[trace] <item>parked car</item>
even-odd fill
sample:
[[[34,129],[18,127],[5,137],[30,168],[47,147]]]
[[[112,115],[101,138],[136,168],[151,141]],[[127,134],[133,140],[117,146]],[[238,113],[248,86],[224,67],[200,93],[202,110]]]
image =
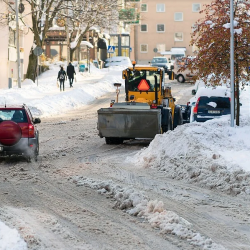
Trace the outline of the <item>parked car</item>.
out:
[[[148,62],[152,65],[150,66],[160,67],[164,68],[165,72],[166,72],[171,69],[170,68],[171,61],[170,63],[166,57],[154,57],[151,62]]]
[[[227,115],[231,113],[230,108],[230,89],[225,86],[217,86],[216,88],[208,87],[200,87],[194,97],[190,99],[190,122],[196,121],[199,122],[205,122],[205,121],[220,117],[223,115]]]
[[[32,158],[37,162],[37,157],[39,153],[39,132],[35,125],[36,124],[41,122],[40,118],[33,118],[31,113],[29,109],[26,105],[16,106],[10,106],[6,105],[4,106],[0,106],[0,156],[15,155],[19,155],[24,156],[29,163]]]
[[[188,69],[183,70],[185,71],[179,72],[179,70],[182,66],[187,65],[188,61],[193,59],[191,58],[193,57],[179,57],[181,58],[176,58],[174,64],[174,68],[175,80],[176,78],[179,83],[184,83],[186,81],[193,82],[195,78],[195,73],[193,73]]]
[[[107,68],[111,66],[119,66],[132,67],[132,65],[131,61],[129,57],[121,56],[116,56],[108,58],[105,60],[104,67]]]

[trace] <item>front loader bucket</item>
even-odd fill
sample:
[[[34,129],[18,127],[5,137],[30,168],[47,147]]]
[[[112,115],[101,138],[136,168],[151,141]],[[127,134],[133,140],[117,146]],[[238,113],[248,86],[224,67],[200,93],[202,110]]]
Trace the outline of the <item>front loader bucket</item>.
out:
[[[98,124],[99,136],[101,137],[124,138],[124,139],[143,138],[154,138],[156,134],[161,134],[161,109],[132,109],[106,108],[102,108],[98,110]]]

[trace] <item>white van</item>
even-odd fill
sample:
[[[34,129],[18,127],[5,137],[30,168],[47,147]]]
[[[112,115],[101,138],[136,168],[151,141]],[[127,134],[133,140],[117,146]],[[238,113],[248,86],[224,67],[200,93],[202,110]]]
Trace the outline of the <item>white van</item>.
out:
[[[182,47],[172,47],[170,51],[167,51],[161,52],[161,55],[167,58],[170,64],[170,65],[174,65],[175,59],[184,57],[186,56],[185,51],[186,53],[186,48]]]

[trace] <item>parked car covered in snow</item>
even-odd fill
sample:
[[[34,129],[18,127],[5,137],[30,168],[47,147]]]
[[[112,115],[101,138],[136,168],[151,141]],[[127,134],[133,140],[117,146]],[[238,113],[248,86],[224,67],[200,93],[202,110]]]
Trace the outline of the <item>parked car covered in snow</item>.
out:
[[[216,88],[212,87],[200,87],[194,97],[190,99],[190,122],[196,121],[199,122],[204,122],[208,120],[220,117],[223,115],[227,115],[231,113],[230,108],[230,88],[229,88],[225,86],[217,86]]]
[[[107,68],[111,66],[119,66],[132,67],[132,65],[131,61],[129,57],[121,56],[116,56],[108,58],[105,60],[104,67]]]

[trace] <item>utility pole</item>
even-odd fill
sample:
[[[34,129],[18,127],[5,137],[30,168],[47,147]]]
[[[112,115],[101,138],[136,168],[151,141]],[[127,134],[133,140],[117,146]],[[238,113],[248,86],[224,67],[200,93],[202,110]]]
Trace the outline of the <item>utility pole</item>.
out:
[[[230,75],[231,93],[231,127],[234,127],[234,119],[235,107],[234,103],[235,98],[234,81],[234,0],[230,0],[230,31],[231,35],[230,40]]]
[[[19,36],[19,18],[18,20],[19,11],[18,0],[15,0],[15,5],[16,9],[15,7],[16,17],[16,42],[17,58],[17,76],[18,88],[21,88],[21,78],[20,61],[20,53]]]
[[[67,9],[66,16],[67,14],[66,19],[67,17],[66,22],[66,32],[67,46],[67,57],[66,61],[67,60],[66,64],[67,66],[70,60],[69,51],[69,24],[68,17],[69,13],[68,8],[68,0],[67,1]]]

